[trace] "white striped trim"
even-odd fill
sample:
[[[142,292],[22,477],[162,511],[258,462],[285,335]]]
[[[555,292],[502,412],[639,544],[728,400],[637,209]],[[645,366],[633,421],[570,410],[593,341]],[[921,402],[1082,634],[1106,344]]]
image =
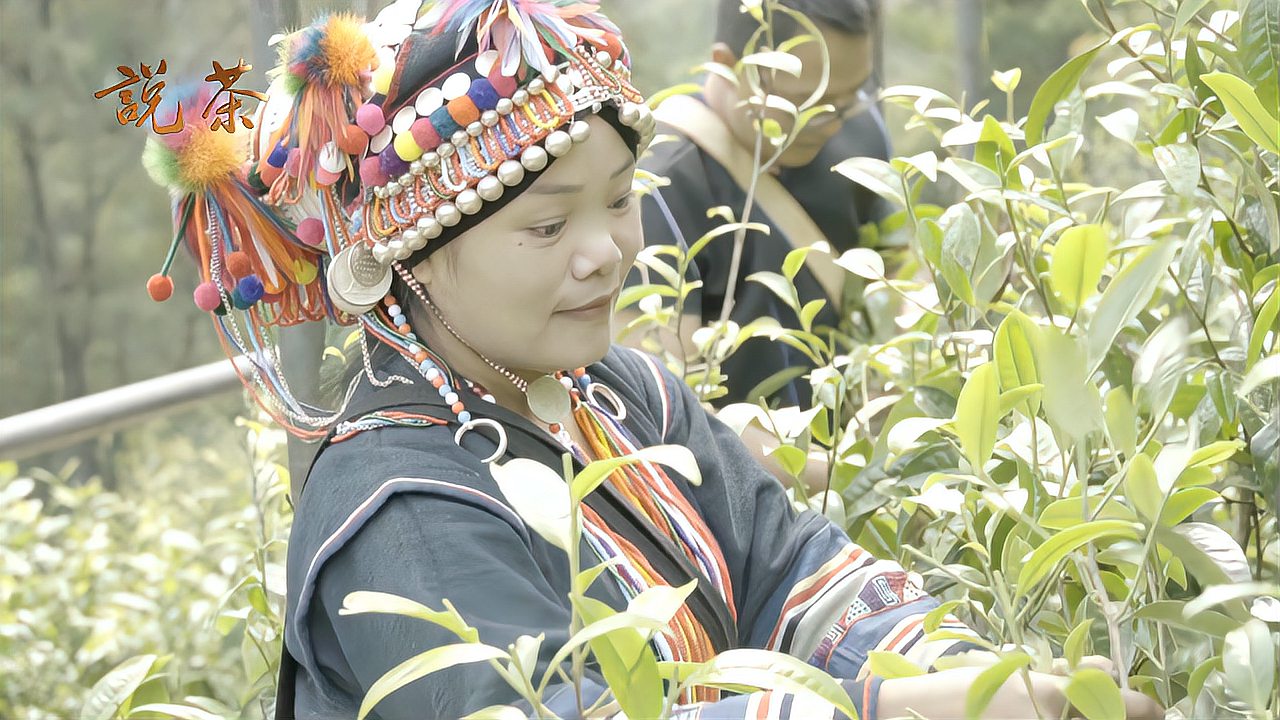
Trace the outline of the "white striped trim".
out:
[[[646,353],[637,349],[628,347],[627,349],[634,353],[644,361],[656,383],[662,407],[661,434],[662,442],[666,443],[671,417],[671,403],[663,377],[654,359]]]

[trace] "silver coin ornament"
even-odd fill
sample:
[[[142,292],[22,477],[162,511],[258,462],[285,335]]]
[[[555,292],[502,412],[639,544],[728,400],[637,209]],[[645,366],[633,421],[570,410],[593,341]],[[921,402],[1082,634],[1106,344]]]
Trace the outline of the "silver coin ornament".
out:
[[[533,414],[540,420],[549,425],[555,423],[564,423],[570,415],[571,407],[569,392],[560,381],[551,376],[547,375],[538,378],[528,385],[526,392],[526,401]]]
[[[350,314],[363,314],[377,305],[390,290],[392,282],[392,272],[390,267],[379,262],[374,256],[371,248],[366,243],[359,243],[341,251],[329,264],[327,274],[329,295],[335,306]]]

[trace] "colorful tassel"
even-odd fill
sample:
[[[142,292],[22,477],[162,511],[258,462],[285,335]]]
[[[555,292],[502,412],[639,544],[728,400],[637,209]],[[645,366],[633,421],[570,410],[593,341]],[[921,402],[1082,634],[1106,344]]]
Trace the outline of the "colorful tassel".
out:
[[[466,43],[468,33],[473,26],[480,51],[497,49],[499,66],[502,75],[515,78],[523,68],[532,68],[545,76],[558,61],[556,56],[569,56],[583,40],[603,49],[608,45],[616,46],[622,54],[619,29],[600,12],[596,0],[440,0],[427,13],[427,21],[433,24],[437,33],[449,31],[457,33],[457,46],[459,54]]]
[[[307,190],[340,183],[343,177],[354,178],[356,162],[352,157],[362,152],[368,138],[355,139],[350,129],[357,121],[356,108],[362,105],[364,89],[371,81],[377,62],[376,52],[364,31],[362,20],[351,14],[331,14],[284,38],[280,45],[280,64],[268,74],[275,78],[271,91],[272,96],[284,95],[293,99],[287,118],[276,128],[267,130],[271,152],[258,160],[257,169],[265,184],[269,185],[268,202],[274,205],[299,202]]]

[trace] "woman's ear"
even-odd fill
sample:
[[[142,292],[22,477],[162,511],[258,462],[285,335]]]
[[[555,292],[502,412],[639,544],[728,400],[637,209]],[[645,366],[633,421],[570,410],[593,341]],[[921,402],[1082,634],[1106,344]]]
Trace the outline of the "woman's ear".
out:
[[[715,42],[711,49],[711,59],[713,62],[725,65],[732,69],[739,59],[737,55],[726,43],[720,42]]]

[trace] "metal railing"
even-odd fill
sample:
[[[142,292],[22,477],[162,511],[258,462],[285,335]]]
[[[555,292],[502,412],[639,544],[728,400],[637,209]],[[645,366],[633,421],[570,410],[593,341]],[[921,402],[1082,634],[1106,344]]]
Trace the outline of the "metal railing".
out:
[[[230,362],[223,360],[52,405],[0,419],[0,459],[15,460],[72,446],[87,439],[101,435],[193,405],[211,396],[239,390],[243,387],[236,372],[236,366],[243,372],[249,368],[249,360],[241,355]]]

